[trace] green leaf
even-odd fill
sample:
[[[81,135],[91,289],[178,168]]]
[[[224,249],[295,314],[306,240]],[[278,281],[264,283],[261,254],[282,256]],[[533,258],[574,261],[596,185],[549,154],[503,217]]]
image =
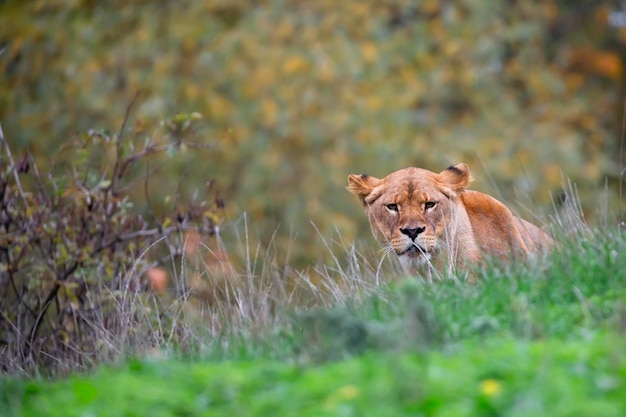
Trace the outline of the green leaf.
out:
[[[111,185],[111,180],[103,180],[98,184],[98,188],[104,190],[108,189]]]

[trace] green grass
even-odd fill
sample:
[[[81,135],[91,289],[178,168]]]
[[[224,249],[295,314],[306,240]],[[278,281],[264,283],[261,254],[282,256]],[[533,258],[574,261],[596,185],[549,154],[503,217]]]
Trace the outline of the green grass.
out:
[[[405,353],[400,355],[370,354],[317,367],[306,367],[266,360],[213,363],[172,361],[133,361],[123,367],[103,369],[89,377],[76,377],[56,382],[5,383],[2,390],[4,398],[12,397],[12,408],[3,410],[2,415],[51,416],[213,416],[224,415],[269,416],[414,415],[469,416],[473,415],[550,416],[594,415],[621,416],[626,410],[624,378],[626,374],[625,342],[621,339],[604,334],[598,334],[589,340],[520,342],[510,339],[491,338],[480,342],[469,343],[454,352]]]
[[[566,244],[546,261],[532,266],[490,267],[476,273],[480,278],[477,285],[449,280],[433,285],[412,279],[388,285],[384,290],[364,298],[326,308],[296,312],[271,329],[256,333],[244,326],[212,342],[210,352],[183,357],[133,360],[89,374],[58,380],[0,378],[0,416],[197,416],[229,415],[272,416],[416,415],[433,416],[626,416],[626,241],[619,233],[612,235],[597,235]]]

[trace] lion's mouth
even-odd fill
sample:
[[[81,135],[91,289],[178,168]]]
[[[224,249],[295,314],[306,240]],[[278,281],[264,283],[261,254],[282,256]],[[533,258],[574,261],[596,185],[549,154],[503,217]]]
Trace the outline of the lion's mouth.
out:
[[[422,247],[414,243],[412,243],[412,245],[408,247],[403,251],[397,254],[400,256],[407,254],[411,257],[411,255],[416,256],[428,254],[428,251]]]

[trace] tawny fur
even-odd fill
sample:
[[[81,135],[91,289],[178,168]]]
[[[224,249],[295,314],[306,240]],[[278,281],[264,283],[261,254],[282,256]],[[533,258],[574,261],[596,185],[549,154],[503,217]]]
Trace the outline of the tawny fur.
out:
[[[535,225],[515,216],[505,205],[489,195],[466,189],[472,180],[469,168],[464,162],[438,173],[419,168],[411,167],[396,171],[381,179],[366,175],[349,175],[348,190],[359,197],[365,208],[373,234],[382,245],[397,254],[403,267],[409,274],[420,273],[426,265],[440,271],[444,268],[458,271],[489,258],[507,260],[519,258],[523,259],[550,249],[554,243],[551,237]]]

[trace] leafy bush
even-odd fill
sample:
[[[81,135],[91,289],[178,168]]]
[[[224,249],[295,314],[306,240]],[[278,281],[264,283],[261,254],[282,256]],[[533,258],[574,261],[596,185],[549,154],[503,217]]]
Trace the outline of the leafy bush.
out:
[[[130,191],[139,187],[148,190],[154,168],[144,168],[149,161],[158,162],[160,154],[180,154],[185,149],[199,149],[203,146],[190,140],[193,122],[198,115],[179,115],[164,123],[163,132],[150,137],[125,135],[126,120],[117,134],[91,131],[77,137],[65,146],[64,154],[51,155],[49,172],[42,172],[32,155],[28,154],[15,160],[0,127],[0,138],[4,151],[0,156],[0,355],[0,366],[3,371],[30,372],[39,367],[54,371],[86,366],[116,357],[123,349],[141,350],[156,345],[164,334],[173,331],[166,316],[150,305],[159,302],[150,298],[150,280],[157,291],[166,291],[163,276],[158,283],[156,265],[173,265],[182,254],[183,232],[191,230],[203,236],[213,236],[221,202],[210,197],[198,198],[185,206],[181,194],[172,196],[178,203],[168,216],[145,210],[140,215],[134,209]],[[168,243],[169,252],[157,247],[160,242]],[[158,318],[161,327],[150,323]]]

